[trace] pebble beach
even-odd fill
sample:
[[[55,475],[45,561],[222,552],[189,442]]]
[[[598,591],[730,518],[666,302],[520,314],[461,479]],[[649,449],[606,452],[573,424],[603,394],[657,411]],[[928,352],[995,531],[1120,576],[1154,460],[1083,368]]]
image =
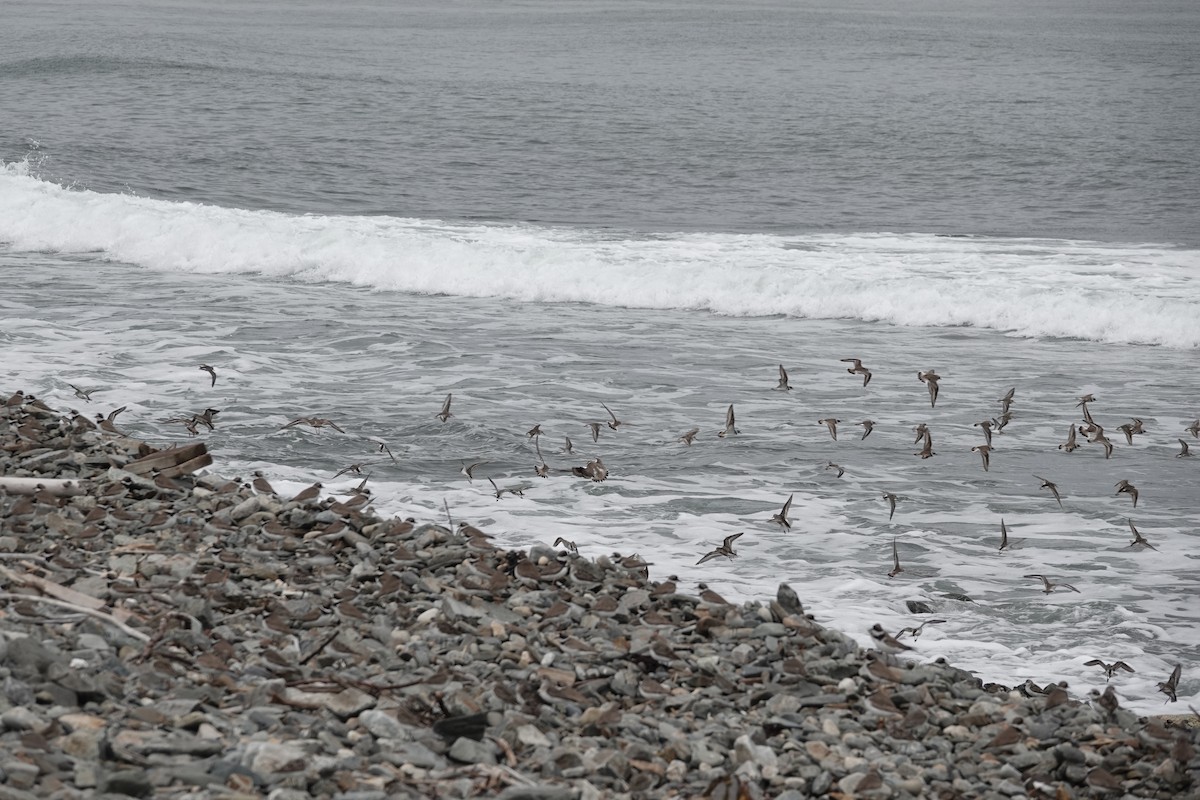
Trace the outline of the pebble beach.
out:
[[[505,550],[468,520],[380,518],[369,493],[284,497],[245,476],[219,477],[220,468],[147,470],[137,465],[169,461],[172,454],[16,393],[0,409],[0,478],[10,480],[0,506],[0,799],[121,797],[270,798],[761,798],[980,798],[1189,797],[1197,794],[1197,714],[1146,718],[1124,710],[1114,692],[1081,697],[1057,683],[998,686],[940,660],[924,664],[916,651],[869,651],[805,613],[803,594],[783,583],[774,597],[733,604],[711,586],[690,594],[637,558],[616,554],[589,559],[564,549]]]

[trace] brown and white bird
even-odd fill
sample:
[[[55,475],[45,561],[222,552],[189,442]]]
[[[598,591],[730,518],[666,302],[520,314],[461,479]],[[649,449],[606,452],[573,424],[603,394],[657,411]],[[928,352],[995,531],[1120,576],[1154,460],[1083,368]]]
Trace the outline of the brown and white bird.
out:
[[[978,445],[971,448],[972,451],[980,454],[982,461],[982,465],[985,472],[989,471],[990,461],[990,452],[991,448],[987,445]]]
[[[589,422],[585,424],[590,430],[594,442],[598,442],[599,434],[600,436],[601,423],[597,422]]]
[[[279,430],[288,429],[298,425],[307,425],[316,428],[330,427],[341,433],[345,433],[345,431],[335,423],[328,419],[316,417],[300,417],[282,426]]]
[[[896,508],[898,497],[894,493],[884,492],[882,496],[888,503],[890,508],[889,517],[889,521],[893,518]]]
[[[897,543],[895,538],[893,540],[892,552],[893,558],[893,566],[892,570],[888,572],[888,577],[892,578],[899,573],[904,571],[900,564],[898,556]]]
[[[1132,484],[1128,480],[1122,479],[1115,486],[1117,490],[1116,494],[1125,493],[1130,495],[1132,499],[1133,505],[1136,509],[1139,495],[1138,489]]]
[[[925,627],[931,624],[943,624],[948,621],[941,619],[929,619],[915,627],[908,627],[901,629],[896,635],[897,640],[907,634],[911,634],[914,640],[918,638]]]
[[[871,419],[860,421],[858,424],[864,426],[864,431],[860,440],[864,440],[869,436],[873,429],[875,424]]]
[[[531,429],[526,432],[527,437],[535,440],[542,435],[540,424],[535,424]]]
[[[1076,440],[1076,429],[1074,424],[1070,424],[1067,441],[1057,446],[1059,449],[1069,453],[1078,448],[1079,446]]]
[[[912,650],[912,648],[899,641],[898,639],[885,631],[880,624],[876,623],[870,630],[870,634],[875,643],[877,649],[883,652],[891,654]]]
[[[727,408],[725,428],[717,433],[720,438],[725,438],[726,436],[739,434],[740,432],[735,425],[735,416],[733,403]]]
[[[623,421],[619,420],[607,405],[602,402],[601,405],[611,417],[610,421],[607,422],[607,426],[614,431],[618,429],[620,425],[624,424]]]
[[[474,469],[487,462],[474,462],[468,465],[464,464],[459,472],[468,478],[469,482],[473,482],[473,473]]]
[[[985,443],[990,446],[992,443],[992,423],[991,419],[986,419],[973,424],[977,427],[981,427],[985,437]]]
[[[1037,578],[1041,580],[1044,587],[1042,592],[1048,594],[1060,587],[1076,592],[1080,594],[1080,590],[1070,584],[1064,583],[1052,583],[1045,575],[1039,574],[1027,574],[1023,577],[1030,578]]]
[[[209,365],[205,364],[201,364],[198,369],[205,371],[209,374],[211,379],[210,388],[214,386],[217,378],[215,368]]]
[[[1158,683],[1158,690],[1169,696],[1169,702],[1176,702],[1178,685],[1181,675],[1181,665],[1176,665],[1166,681]]]
[[[88,402],[92,401],[91,395],[96,389],[85,390],[73,384],[67,383],[74,391],[75,396]]]
[[[833,440],[837,441],[837,424],[841,422],[841,420],[830,417],[819,420],[817,424],[825,424]]]
[[[565,436],[564,449],[563,447],[562,453],[567,454],[572,454],[574,451],[572,442],[570,438]]]
[[[1048,489],[1062,508],[1062,500],[1057,485],[1053,482],[1039,476],[1035,475],[1034,476],[1037,480],[1041,481],[1040,489]]]
[[[1200,419],[1196,419],[1189,426],[1185,427],[1185,431],[1191,433],[1194,438],[1200,438]]]
[[[1181,449],[1180,453],[1176,454],[1176,458],[1190,457],[1192,455],[1190,452],[1189,443],[1180,437],[1177,441],[1180,443]]]
[[[1111,679],[1118,669],[1132,673],[1136,671],[1123,661],[1119,660],[1111,664],[1109,664],[1099,659],[1093,659],[1084,663],[1084,666],[1099,666],[1105,672],[1107,679]]]
[[[444,423],[453,415],[450,410],[452,399],[452,393],[448,393],[444,401],[441,409],[435,416],[438,418]]]
[[[779,372],[779,376],[778,383],[775,389],[788,391],[792,390],[789,381],[788,374],[783,365],[781,363],[778,368]]]
[[[938,383],[941,378],[932,368],[926,371],[917,373],[918,379],[926,384],[930,395],[931,407],[935,407],[939,392],[939,387]]]
[[[849,374],[861,374],[863,377],[863,387],[867,386],[871,380],[872,374],[870,370],[863,365],[860,359],[856,358],[844,358],[840,361],[847,363],[851,363],[853,367],[846,369]]]
[[[1135,539],[1129,545],[1130,548],[1148,548],[1157,551],[1157,548],[1150,544],[1143,536],[1131,520],[1127,519],[1127,523]]]
[[[744,534],[744,531],[725,537],[722,545],[707,553],[696,563],[698,565],[717,557],[724,557],[732,559],[737,557],[737,553],[733,548],[733,543]]]
[[[845,469],[839,465],[833,462],[829,461],[825,467],[825,471],[836,470],[838,475],[836,477],[840,478],[845,474]]]
[[[677,440],[678,441],[688,446],[692,445],[696,436],[699,432],[699,428],[697,427],[689,430],[680,435]]]
[[[319,496],[322,484],[318,482],[304,489],[292,498],[290,502],[299,503],[308,502],[315,499]]]
[[[788,515],[794,498],[794,493],[785,502],[780,512],[773,514],[772,521],[777,523],[787,530],[792,529]]]
[[[1009,389],[1007,393],[997,400],[1002,406],[1002,413],[1009,411],[1014,400],[1015,394],[1015,387]]]
[[[1001,540],[999,548],[1001,552],[1007,549],[1012,549],[1012,546],[1009,541],[1007,528],[1003,517],[1001,520]]]
[[[927,433],[924,439],[923,449],[913,455],[919,455],[921,458],[926,459],[936,455],[932,448],[932,441],[931,436]]]

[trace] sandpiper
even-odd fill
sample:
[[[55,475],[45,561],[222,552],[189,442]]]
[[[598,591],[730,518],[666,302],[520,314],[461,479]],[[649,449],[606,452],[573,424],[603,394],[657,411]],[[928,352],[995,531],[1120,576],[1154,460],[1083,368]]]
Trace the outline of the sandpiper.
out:
[[[785,529],[790,530],[791,526],[788,514],[794,498],[794,493],[785,502],[780,512],[773,514],[772,521],[780,524]]]
[[[932,368],[926,371],[917,373],[918,379],[926,384],[930,395],[931,407],[935,406],[939,391],[938,381],[942,378]]]
[[[830,417],[818,420],[818,424],[824,424],[828,429],[833,440],[837,441],[837,425],[841,420]]]
[[[975,426],[981,428],[985,437],[985,442],[989,447],[992,443],[992,419],[986,419],[973,424]]]
[[[535,447],[539,461],[539,465],[535,465],[535,473],[538,477],[547,478],[549,474],[550,469],[546,463],[540,451],[540,444],[537,438],[535,438]]]
[[[116,417],[128,409],[125,405],[112,411],[106,416],[96,415],[97,426],[104,431],[120,435],[126,435],[115,427],[115,421]]]
[[[564,439],[564,447],[562,452],[565,454],[571,454],[574,452],[573,448],[573,444],[569,437],[565,436]]]
[[[607,422],[608,427],[613,430],[616,431],[623,422],[617,418],[615,414],[603,403],[601,403],[602,407],[607,411],[612,420]]]
[[[925,625],[934,624],[942,624],[948,621],[941,619],[930,619],[915,627],[907,627],[902,629],[897,633],[896,638],[898,639],[907,633],[911,633],[913,640],[918,639]]]
[[[1105,451],[1105,458],[1110,459],[1113,451],[1113,446],[1110,440],[1101,433],[1095,433],[1090,441],[1094,443],[1100,443]]]
[[[217,375],[214,367],[206,364],[201,364],[199,367],[200,370],[205,371],[209,373],[211,379],[210,388],[215,386]]]
[[[1001,541],[999,547],[999,551],[1002,551],[1006,549],[1011,549],[1011,546],[1008,540],[1008,531],[1004,519],[1001,517]]]
[[[1043,593],[1049,594],[1057,588],[1061,587],[1078,593],[1082,593],[1075,587],[1066,583],[1053,583],[1045,576],[1041,574],[1027,574],[1023,577],[1030,578],[1037,578],[1041,580],[1044,586]]]
[[[1014,400],[1015,394],[1015,387],[1013,387],[997,401],[1002,405],[1002,412],[1008,412]]]
[[[1133,503],[1133,507],[1137,507],[1139,493],[1137,488],[1127,480],[1123,479],[1114,485],[1117,489],[1116,494],[1125,493],[1130,495]]]
[[[585,477],[590,479],[595,482],[601,482],[607,479],[608,473],[607,469],[598,456],[592,461],[588,462],[584,467],[572,467],[572,473],[578,477]]]
[[[1002,433],[1005,427],[1010,423],[1013,418],[1013,414],[1009,411],[1005,411],[997,418],[993,418],[992,423],[995,428],[995,433]]]
[[[736,435],[741,432],[735,426],[734,404],[730,404],[727,410],[726,417],[726,423],[724,429],[718,432],[719,438],[724,438],[729,435]]]
[[[778,383],[775,389],[780,389],[788,391],[792,390],[789,380],[787,372],[781,363],[778,368],[779,370],[779,376]]]
[[[989,471],[990,459],[990,452],[991,448],[987,444],[983,445],[978,445],[971,448],[972,452],[978,452],[981,456],[983,468],[985,472]]]
[[[912,650],[912,648],[899,641],[897,638],[886,632],[880,624],[876,623],[870,630],[870,634],[876,645],[876,649],[886,653],[897,653]]]
[[[1120,431],[1125,435],[1128,445],[1133,445],[1134,426],[1129,423],[1117,426]]]
[[[578,554],[578,549],[575,543],[560,536],[554,541],[553,546],[556,547],[562,545],[572,553]]]
[[[1099,659],[1093,659],[1084,663],[1084,666],[1098,666],[1105,672],[1107,679],[1111,679],[1118,669],[1132,673],[1136,671],[1123,661],[1119,660],[1111,664],[1109,664]]]
[[[1084,420],[1090,423],[1093,421],[1088,407],[1088,403],[1096,401],[1094,395],[1089,393],[1079,398],[1079,402],[1076,404],[1076,408],[1081,408]]]
[[[450,410],[452,398],[452,393],[448,393],[445,399],[441,409],[435,416],[438,418],[444,423],[453,415]]]
[[[1177,702],[1177,695],[1178,683],[1181,676],[1181,665],[1176,665],[1166,681],[1158,683],[1158,690],[1168,695],[1170,702]]]
[[[898,497],[894,493],[884,492],[882,496],[889,504],[890,509],[889,520],[893,518],[896,508]]]
[[[1194,438],[1200,438],[1200,419],[1196,419],[1189,426],[1185,427],[1185,431],[1191,433]]]
[[[535,439],[543,434],[540,425],[540,424],[535,424],[526,434],[528,438]]]
[[[254,477],[252,484],[253,487],[257,492],[265,494],[275,494],[275,491],[271,485],[260,472],[257,471],[253,473]]]
[[[486,462],[475,462],[468,465],[464,463],[460,472],[460,473],[467,477],[470,482],[473,482],[473,470]]]
[[[594,442],[598,442],[600,431],[601,423],[597,422],[589,422],[584,424],[591,430],[591,434]]]
[[[310,426],[316,428],[320,428],[328,426],[341,433],[346,432],[335,423],[328,419],[316,417],[300,417],[282,426],[279,430],[287,429],[301,424]]]
[[[716,548],[703,556],[696,564],[698,565],[716,557],[723,556],[731,559],[737,557],[737,553],[733,550],[733,543],[744,534],[744,531],[725,537],[722,545]]]
[[[836,477],[840,478],[845,474],[845,469],[839,465],[833,462],[829,461],[825,468],[826,471],[837,470],[837,475]]]
[[[352,473],[358,475],[363,475],[363,464],[359,463],[353,463],[337,472],[332,479],[335,479],[345,474]]]
[[[894,537],[892,550],[893,558],[893,569],[888,573],[888,577],[891,578],[903,571],[904,571],[900,564],[898,556],[897,543],[896,539]]]
[[[869,420],[863,420],[857,424],[864,426],[864,431],[860,440],[860,441],[868,437],[873,429],[874,425],[874,421],[867,419]]]
[[[928,438],[930,435],[928,427],[925,423],[921,423],[916,426],[913,429],[916,434],[914,441],[914,443],[920,442],[924,438]]]
[[[1131,531],[1135,538],[1129,545],[1129,547],[1146,547],[1157,551],[1157,548],[1149,543],[1138,530],[1132,521],[1127,518],[1127,522]]]
[[[75,396],[88,402],[92,401],[91,394],[97,389],[84,390],[73,384],[67,383],[74,391]]]
[[[1176,458],[1190,457],[1191,455],[1189,445],[1184,439],[1180,438],[1177,440],[1180,444],[1181,448],[1181,453],[1176,454]]]
[[[1073,423],[1071,424],[1066,442],[1058,445],[1058,449],[1063,450],[1069,453],[1078,448],[1078,445],[1076,441],[1076,429]]]
[[[498,487],[494,480],[490,476],[487,478],[493,488],[496,499],[500,500],[505,493],[523,497],[523,491],[519,488],[506,488],[502,489]]]
[[[316,498],[319,496],[322,484],[318,482],[304,489],[291,499],[290,502],[299,503],[307,502]]]
[[[368,436],[367,439],[378,446],[378,452],[386,454],[390,458],[393,463],[398,463],[397,459],[395,458],[386,442],[381,438],[372,436]]]
[[[1061,497],[1057,485],[1053,482],[1040,476],[1034,475],[1037,480],[1041,481],[1040,489],[1048,489],[1055,498],[1061,509],[1062,505]]]
[[[864,388],[870,382],[872,375],[871,371],[863,365],[860,359],[856,358],[844,358],[840,361],[847,363],[851,363],[852,367],[848,368],[847,372],[851,374],[861,374],[863,377],[863,384]]]
[[[685,432],[678,437],[677,441],[681,442],[688,446],[691,446],[695,438],[699,432],[699,428],[695,427]]]
[[[919,456],[924,459],[929,458],[937,454],[932,449],[932,442],[931,437],[927,432],[926,434],[922,450],[914,454]]]

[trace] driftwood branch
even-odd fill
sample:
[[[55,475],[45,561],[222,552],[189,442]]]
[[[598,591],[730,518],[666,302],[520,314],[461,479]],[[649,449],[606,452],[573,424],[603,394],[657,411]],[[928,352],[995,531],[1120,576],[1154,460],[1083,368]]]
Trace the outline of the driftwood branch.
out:
[[[71,496],[84,494],[84,487],[81,481],[64,479],[38,478],[0,477],[0,489],[12,494],[31,495],[43,490],[55,496]]]
[[[12,593],[0,593],[0,601],[12,601],[16,602],[25,601],[50,605],[66,609],[92,617],[115,627],[127,635],[142,642],[150,641],[150,636],[133,628],[105,613],[65,601],[43,596]]]

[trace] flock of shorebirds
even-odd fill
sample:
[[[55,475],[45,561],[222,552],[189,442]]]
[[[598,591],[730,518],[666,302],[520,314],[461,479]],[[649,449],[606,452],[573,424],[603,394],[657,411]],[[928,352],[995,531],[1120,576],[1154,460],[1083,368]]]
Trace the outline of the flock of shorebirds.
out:
[[[1066,440],[1057,447],[1068,454],[1081,447],[1080,440],[1103,447],[1106,459],[1111,457],[1115,447],[1088,407],[1097,400],[1092,394],[1085,394],[1075,403],[1082,419],[1069,425]],[[1001,412],[973,424],[983,434],[983,442],[970,448],[980,456],[983,471],[990,471],[993,436],[1002,432],[1012,420],[1015,386],[998,399]],[[916,628],[905,628],[893,637],[877,625],[870,632],[880,650],[894,653],[912,649],[899,640],[908,634],[917,639],[925,625],[945,622],[931,619]],[[191,436],[198,435],[201,427],[212,430],[219,410],[207,407],[204,411],[167,418],[163,423],[182,424]],[[608,469],[599,455],[569,470],[572,475],[600,483],[608,478]],[[583,422],[594,443],[598,442],[605,427],[615,432],[625,423],[602,401],[608,420]],[[734,546],[744,531],[726,537],[721,545],[702,554],[696,565],[720,558],[733,559],[739,556]],[[126,409],[122,406],[106,415],[96,414],[94,423],[76,413],[76,423],[114,433],[123,433],[115,427],[116,417]],[[538,460],[534,468],[536,477],[547,478],[552,471],[542,455],[540,440],[544,433],[538,423],[525,433],[533,441]],[[279,431],[300,426],[346,431],[331,419],[303,415],[284,424]],[[922,422],[913,428],[921,448],[913,454],[927,460],[935,455],[930,427]],[[931,409],[937,406],[941,376],[932,369],[917,372],[917,379],[926,385]],[[1080,592],[1075,586],[1035,572],[1024,577],[1039,580],[1045,594],[1060,590]],[[722,439],[740,434],[733,403],[726,410],[724,424],[715,434]],[[872,381],[872,371],[858,358],[843,358],[849,374],[862,376],[864,388]],[[1135,436],[1147,434],[1142,419],[1135,418],[1117,427],[1131,446]],[[770,521],[790,532],[793,495],[789,496]],[[334,478],[351,473],[364,476],[356,494],[366,495],[367,463],[354,463],[339,471]],[[1101,667],[1110,679],[1117,670],[1134,671],[1124,660],[1109,664],[1095,658],[1084,665]],[[523,496],[523,486],[500,487],[491,476],[487,477],[497,501],[508,495]],[[1117,495],[1127,494],[1136,509],[1139,497],[1139,488],[1124,478],[1115,485]],[[1169,678],[1158,686],[1173,702],[1181,669],[1177,665]],[[1138,530],[1132,520],[1127,520],[1133,537],[1128,547],[1156,549]],[[903,572],[895,537],[891,547],[891,568],[886,574],[890,579]],[[1035,475],[1041,489],[1048,490],[1061,508],[1062,496],[1055,481]],[[452,410],[453,395],[448,393],[435,417],[444,423],[455,416]],[[793,390],[786,368],[780,364],[775,389],[787,392]],[[701,429],[695,426],[679,435],[675,441],[689,447],[695,443]],[[836,442],[841,419],[828,417],[818,420]],[[487,461],[463,463],[460,473],[473,483],[476,470]],[[1000,552],[1013,547],[1005,521],[1000,519]],[[378,452],[397,462],[386,442],[376,437],[368,437],[376,446]],[[894,517],[899,496],[885,491],[882,496],[889,506],[889,521]],[[856,424],[862,427],[861,440],[870,436],[877,423],[866,418]],[[217,384],[217,368],[203,363],[198,368],[208,374],[211,387]],[[1180,436],[1178,458],[1191,457],[1189,443]],[[1183,429],[1194,438],[1200,438],[1200,418]],[[91,402],[93,389],[87,390],[71,385],[77,397]],[[563,455],[577,452],[570,437],[564,435]],[[560,537],[555,543],[577,553],[576,544]],[[255,487],[269,491],[270,485],[256,472]],[[846,470],[830,461],[825,470],[836,470],[839,479]],[[320,482],[303,491],[314,497],[319,496]]]

